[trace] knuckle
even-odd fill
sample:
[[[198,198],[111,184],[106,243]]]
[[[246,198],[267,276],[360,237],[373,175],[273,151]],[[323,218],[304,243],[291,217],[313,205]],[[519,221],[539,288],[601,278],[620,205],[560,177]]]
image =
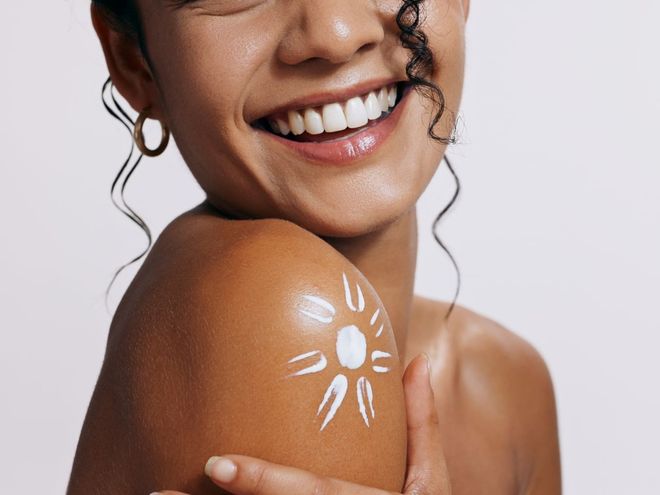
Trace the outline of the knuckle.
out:
[[[427,423],[432,426],[436,427],[440,425],[439,416],[436,408],[432,407],[430,411],[427,419]]]
[[[405,491],[406,495],[448,495],[450,493],[444,485],[445,484],[436,479],[436,474],[434,474],[434,470],[426,468],[428,469],[418,469],[413,473],[411,474],[406,482]]]
[[[269,475],[269,471],[265,464],[259,463],[253,469],[251,475],[251,488],[250,493],[256,495],[260,493],[263,493],[268,483]]]
[[[336,491],[333,486],[328,479],[323,477],[315,476],[312,482],[312,486],[310,491],[310,495],[336,495]]]
[[[418,470],[413,473],[410,473],[406,482],[404,490],[407,495],[421,495],[428,492],[426,492],[427,483],[420,472]]]
[[[409,423],[407,428],[409,433],[413,433],[422,432],[431,429],[431,430],[440,428],[440,422],[439,415],[435,406],[431,406],[424,413],[417,421]]]

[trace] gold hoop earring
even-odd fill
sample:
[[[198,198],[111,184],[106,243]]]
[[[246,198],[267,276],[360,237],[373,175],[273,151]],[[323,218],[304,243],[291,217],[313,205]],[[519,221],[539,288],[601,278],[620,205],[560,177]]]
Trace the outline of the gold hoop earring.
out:
[[[143,132],[143,126],[146,119],[151,108],[147,108],[141,111],[136,121],[133,134],[134,140],[137,146],[142,153],[147,156],[152,157],[158,156],[164,152],[169,142],[170,132],[166,125],[159,121],[161,125],[162,133],[161,141],[159,145],[156,149],[149,149],[146,145]]]

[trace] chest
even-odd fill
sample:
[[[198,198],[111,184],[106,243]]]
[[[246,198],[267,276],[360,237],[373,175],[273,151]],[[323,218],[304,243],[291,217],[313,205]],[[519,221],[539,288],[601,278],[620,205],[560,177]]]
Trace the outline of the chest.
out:
[[[404,363],[406,367],[414,357],[423,352],[430,356],[434,373],[432,379],[443,442],[444,452],[454,495],[514,495],[525,491],[521,467],[526,461],[520,458],[513,426],[514,418],[507,408],[503,407],[501,394],[493,387],[489,370],[480,365],[480,360],[470,352],[465,352],[466,347],[462,342],[461,324],[444,334],[435,330],[443,327],[442,317],[446,312],[423,308],[421,303],[417,304],[418,313],[412,325],[406,344]]]
[[[507,426],[507,419],[499,417],[489,407],[478,408],[473,404],[468,403],[458,394],[441,389],[436,389],[436,402],[439,415],[445,456],[453,489],[453,495],[514,495],[522,492],[515,447],[510,430]]]
[[[505,414],[494,404],[490,404],[489,393],[479,394],[480,384],[466,384],[459,370],[453,370],[451,380],[433,379],[433,385],[443,441],[444,452],[452,485],[453,495],[514,495],[522,492],[515,441],[511,426],[511,418]],[[429,347],[418,346],[414,348],[410,347],[410,356],[414,357],[420,352],[427,352]],[[432,365],[437,369],[437,362]]]

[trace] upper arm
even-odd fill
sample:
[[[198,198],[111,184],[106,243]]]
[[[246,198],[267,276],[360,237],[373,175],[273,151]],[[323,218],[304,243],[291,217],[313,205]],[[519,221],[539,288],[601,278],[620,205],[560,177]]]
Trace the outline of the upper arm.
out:
[[[525,407],[524,419],[521,423],[523,437],[521,443],[523,451],[528,454],[530,461],[528,466],[524,493],[530,495],[558,495],[562,489],[560,456],[556,402],[551,375],[545,362],[540,355],[531,345],[528,345],[522,357],[524,365],[520,371],[525,373],[523,379],[523,393],[520,397],[520,407]]]
[[[175,275],[157,283],[127,320],[109,349],[99,385],[105,380],[106,393],[98,392],[97,404],[110,395],[118,407],[115,412],[105,411],[96,422],[88,417],[85,427],[92,431],[109,422],[117,433],[114,452],[121,456],[107,461],[126,476],[123,494],[170,487],[199,495],[218,491],[201,473],[208,456],[232,453],[253,456],[326,475],[393,490],[401,489],[405,470],[405,417],[400,364],[387,314],[373,288],[358,270],[321,240],[284,221],[263,222],[214,257],[210,251],[207,262],[182,260]]]

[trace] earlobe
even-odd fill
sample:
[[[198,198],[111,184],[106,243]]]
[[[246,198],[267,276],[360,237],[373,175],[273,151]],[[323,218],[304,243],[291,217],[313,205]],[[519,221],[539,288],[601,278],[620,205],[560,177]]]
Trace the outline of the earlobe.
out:
[[[118,31],[109,21],[107,16],[92,2],[91,11],[92,22],[102,47],[106,62],[113,84],[134,110],[138,112],[147,107],[153,107],[155,115],[158,110],[158,103],[155,99],[155,85],[148,65],[135,38],[129,34]]]
[[[467,23],[467,21],[469,16],[470,4],[471,3],[470,0],[460,0],[463,2],[464,18]]]

